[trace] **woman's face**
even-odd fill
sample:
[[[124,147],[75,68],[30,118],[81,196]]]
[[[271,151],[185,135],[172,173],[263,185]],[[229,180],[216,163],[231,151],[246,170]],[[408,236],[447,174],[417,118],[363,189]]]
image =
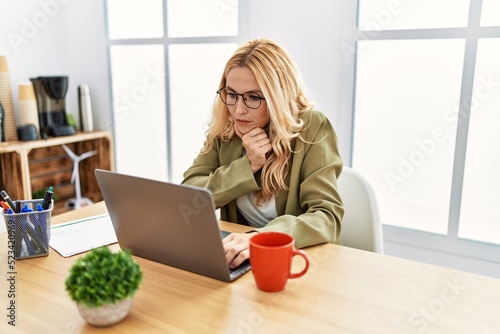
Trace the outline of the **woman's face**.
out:
[[[251,130],[257,127],[264,128],[269,122],[269,116],[267,110],[267,105],[265,100],[261,100],[260,106],[256,109],[252,109],[245,105],[242,95],[238,95],[236,104],[232,106],[227,106],[235,125],[242,134],[246,134]],[[264,97],[254,75],[248,67],[237,67],[230,70],[226,78],[226,89],[238,94],[243,94],[248,92],[252,92],[254,97],[257,95],[262,98]]]

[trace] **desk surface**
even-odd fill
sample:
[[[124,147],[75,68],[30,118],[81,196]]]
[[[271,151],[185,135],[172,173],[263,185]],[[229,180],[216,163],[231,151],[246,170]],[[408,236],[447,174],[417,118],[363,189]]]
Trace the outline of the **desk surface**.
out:
[[[16,331],[6,324],[10,299],[6,298],[9,287],[4,277],[7,276],[6,234],[2,234],[0,245],[0,270],[1,274],[0,297],[1,308],[0,332],[35,333],[217,333],[399,333],[498,333],[500,329],[500,280],[445,268],[329,244],[306,248],[311,258],[310,270],[304,277],[289,281],[285,290],[277,293],[264,293],[255,286],[251,272],[231,283],[226,283],[136,257],[143,270],[143,283],[136,295],[131,313],[121,323],[105,329],[96,328],[86,324],[65,291],[64,283],[70,267],[78,256],[64,258],[51,249],[48,257],[16,261]],[[53,217],[53,223],[59,223],[105,212],[106,208],[102,203]],[[241,232],[245,227],[221,222],[221,228]]]

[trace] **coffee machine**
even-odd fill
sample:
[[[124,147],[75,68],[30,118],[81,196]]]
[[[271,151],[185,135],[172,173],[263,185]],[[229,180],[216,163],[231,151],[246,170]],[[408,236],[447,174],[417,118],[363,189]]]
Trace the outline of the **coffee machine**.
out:
[[[30,78],[34,88],[37,103],[40,132],[41,137],[45,139],[49,136],[63,136],[72,135],[76,133],[75,127],[68,125],[65,106],[65,98],[68,88],[68,76],[41,76],[36,78]]]

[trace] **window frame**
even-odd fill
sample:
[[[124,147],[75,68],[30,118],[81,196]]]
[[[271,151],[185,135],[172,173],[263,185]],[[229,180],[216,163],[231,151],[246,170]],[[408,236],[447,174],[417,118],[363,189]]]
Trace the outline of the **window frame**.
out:
[[[110,50],[112,46],[121,45],[163,45],[164,51],[164,66],[166,74],[165,86],[166,114],[166,129],[165,138],[166,142],[167,170],[167,182],[173,182],[173,172],[172,159],[173,149],[171,121],[172,110],[170,104],[169,56],[168,51],[170,45],[181,44],[206,44],[235,43],[239,45],[243,44],[248,38],[249,34],[249,5],[247,1],[238,2],[238,35],[234,36],[218,36],[196,37],[168,37],[168,26],[167,21],[168,13],[167,0],[162,0],[163,12],[163,37],[157,38],[109,39],[109,26],[107,6],[107,0],[103,1],[104,10],[105,32],[106,57],[108,72],[107,74],[109,83],[108,87],[110,116],[112,127],[111,133],[116,144],[115,136],[114,103],[114,99],[112,87],[111,60]],[[231,0],[216,0],[223,5],[229,6],[235,1]],[[116,162],[116,150],[113,150],[114,159]]]
[[[453,166],[453,172],[450,193],[450,201],[447,230],[447,235],[440,235],[418,230],[383,224],[382,226],[385,241],[412,247],[478,259],[500,264],[500,245],[487,243],[480,241],[458,238],[460,219],[461,203],[464,175],[469,121],[470,117],[460,117],[457,126]],[[470,115],[471,101],[468,97],[472,96],[478,40],[482,38],[500,38],[500,26],[492,27],[480,27],[482,1],[470,0],[467,28],[440,28],[409,30],[389,30],[367,31],[359,29],[359,17],[357,18],[356,27],[354,62],[353,91],[351,121],[351,140],[348,161],[351,167],[354,145],[352,138],[354,137],[356,113],[355,99],[356,95],[356,77],[358,54],[358,41],[429,39],[452,39],[456,38],[465,39],[465,49],[460,96],[460,107],[459,111],[461,115]],[[359,15],[359,0],[355,3]]]

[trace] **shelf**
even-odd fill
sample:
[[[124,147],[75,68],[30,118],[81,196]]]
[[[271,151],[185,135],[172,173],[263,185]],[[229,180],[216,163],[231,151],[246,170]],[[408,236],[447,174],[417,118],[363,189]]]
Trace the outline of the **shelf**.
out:
[[[86,133],[78,133],[74,135],[61,137],[52,137],[46,140],[40,140],[23,142],[17,141],[0,143],[0,188],[6,190],[13,199],[32,199],[33,195],[37,190],[42,192],[50,186],[54,187],[54,192],[58,199],[55,203],[53,215],[70,210],[65,207],[65,202],[69,199],[75,197],[75,188],[71,180],[73,168],[73,162],[62,148],[61,144],[66,144],[75,154],[80,155],[89,151],[96,150],[97,154],[81,161],[79,165],[82,196],[87,197],[95,202],[102,201],[102,196],[93,172],[97,168],[108,170],[114,170],[112,146],[112,139],[110,133],[102,131]]]

